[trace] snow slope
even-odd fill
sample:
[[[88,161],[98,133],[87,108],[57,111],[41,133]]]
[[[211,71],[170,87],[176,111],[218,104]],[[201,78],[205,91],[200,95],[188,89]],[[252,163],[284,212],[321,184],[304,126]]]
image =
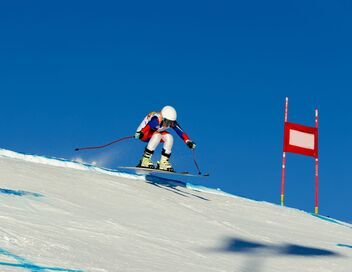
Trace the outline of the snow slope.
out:
[[[351,271],[352,261],[352,226],[329,218],[319,217],[297,210],[263,202],[258,202],[226,194],[219,191],[171,180],[126,174],[63,160],[27,155],[0,149],[0,271],[94,271],[98,272],[131,271],[209,271],[270,272],[283,271],[346,272]]]

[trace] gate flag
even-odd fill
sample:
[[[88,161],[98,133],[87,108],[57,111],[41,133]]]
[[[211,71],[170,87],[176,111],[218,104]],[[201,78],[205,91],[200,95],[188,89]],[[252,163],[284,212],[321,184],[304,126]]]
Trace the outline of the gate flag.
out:
[[[286,122],[284,129],[284,152],[289,152],[303,155],[310,156],[317,158],[318,156],[318,128],[305,126],[303,125]]]
[[[285,108],[284,131],[284,142],[283,146],[282,167],[281,190],[281,205],[284,206],[285,190],[285,184],[286,162],[286,152],[310,156],[315,158],[315,214],[318,214],[319,204],[319,169],[318,146],[318,126],[319,122],[318,117],[318,109],[315,110],[315,127],[311,127],[293,123],[288,122],[288,97],[286,97]]]

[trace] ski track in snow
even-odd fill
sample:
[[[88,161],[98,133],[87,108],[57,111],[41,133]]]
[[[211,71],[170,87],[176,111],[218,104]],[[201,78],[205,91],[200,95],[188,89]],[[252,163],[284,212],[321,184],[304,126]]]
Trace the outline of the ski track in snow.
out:
[[[90,271],[94,272],[137,271],[195,271],[216,272],[220,271],[257,272],[311,272],[348,272],[352,264],[352,232],[350,224],[322,216],[313,216],[309,213],[264,202],[250,200],[228,194],[218,189],[213,189],[169,179],[129,174],[66,160],[18,153],[0,148],[0,271],[62,271],[73,272]]]

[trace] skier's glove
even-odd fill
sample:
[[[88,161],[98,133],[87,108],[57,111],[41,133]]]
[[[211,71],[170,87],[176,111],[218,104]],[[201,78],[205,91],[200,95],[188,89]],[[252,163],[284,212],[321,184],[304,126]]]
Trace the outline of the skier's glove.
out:
[[[136,132],[134,137],[135,139],[139,139],[143,138],[144,135],[142,131],[137,131],[139,132]]]
[[[192,141],[191,140],[187,140],[186,142],[187,146],[191,149],[195,149],[196,148],[196,144]]]

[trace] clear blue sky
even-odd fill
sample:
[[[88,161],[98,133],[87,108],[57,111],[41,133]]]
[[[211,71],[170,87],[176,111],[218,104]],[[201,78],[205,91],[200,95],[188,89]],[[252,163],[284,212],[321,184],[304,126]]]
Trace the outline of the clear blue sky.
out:
[[[352,176],[351,172],[352,132],[352,116],[350,104],[352,85],[352,5],[350,1],[178,1],[173,3],[162,1],[34,1],[12,1],[0,4],[0,88],[1,96],[0,119],[0,147],[21,152],[68,158],[79,156],[88,161],[97,160],[112,168],[122,165],[136,165],[144,146],[135,140],[116,145],[104,150],[76,153],[73,147],[102,144],[133,133],[145,114],[170,103],[178,110],[180,123],[197,144],[197,154],[201,170],[211,172],[211,178],[190,181],[213,187],[219,187],[228,192],[253,199],[279,203],[280,190],[284,100],[287,95],[290,99],[289,121],[314,126],[314,111],[317,106],[320,112],[320,213],[351,222]],[[314,159],[289,153],[287,168],[286,205],[313,212],[314,204]],[[175,169],[195,171],[190,150],[177,138],[172,159]]]

